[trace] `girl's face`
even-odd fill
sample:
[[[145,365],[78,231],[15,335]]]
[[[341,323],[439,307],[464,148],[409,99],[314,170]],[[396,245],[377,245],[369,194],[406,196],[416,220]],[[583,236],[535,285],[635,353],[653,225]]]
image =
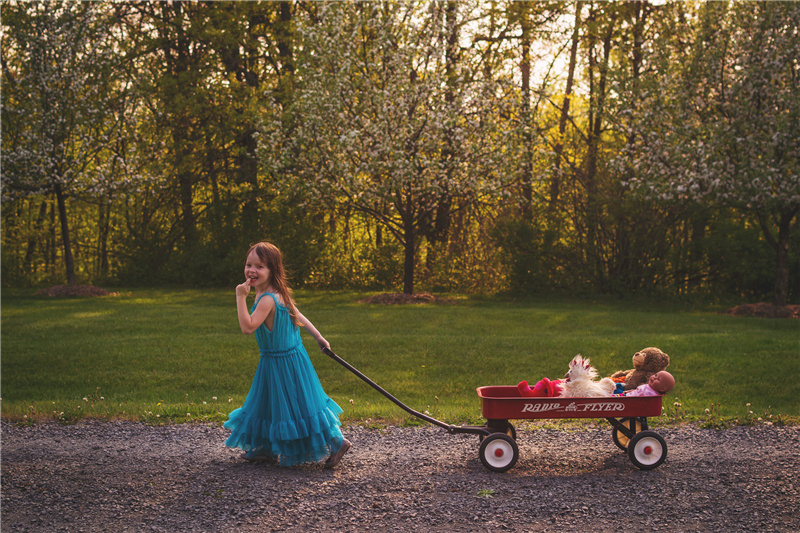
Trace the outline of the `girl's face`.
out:
[[[259,289],[266,289],[269,285],[271,273],[267,266],[259,257],[255,250],[253,250],[247,255],[244,271],[246,278],[249,280],[250,286],[259,291]]]

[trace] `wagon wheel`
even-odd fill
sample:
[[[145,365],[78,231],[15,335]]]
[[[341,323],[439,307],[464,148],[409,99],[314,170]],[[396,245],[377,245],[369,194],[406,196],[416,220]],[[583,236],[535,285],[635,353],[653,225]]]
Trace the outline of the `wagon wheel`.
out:
[[[495,433],[485,438],[481,444],[479,452],[480,458],[485,467],[490,470],[496,472],[505,472],[512,468],[517,462],[519,455],[518,447],[515,441],[509,436],[503,433]]]
[[[630,439],[624,433],[620,432],[617,428],[613,428],[612,433],[612,438],[615,445],[625,452],[627,450]],[[628,428],[632,430],[635,435],[642,430],[642,425],[640,420],[636,418],[623,418],[619,421]],[[632,421],[636,422],[633,424],[629,423]]]
[[[640,469],[645,470],[650,470],[656,468],[665,460],[667,453],[667,446],[665,441],[658,433],[649,430],[645,430],[638,433],[631,438],[627,450],[629,458],[634,465]]]
[[[509,421],[505,421],[504,427],[492,426],[486,426],[493,432],[504,433],[516,441],[517,437],[515,427]],[[483,442],[486,436],[481,434],[479,437],[479,442]]]

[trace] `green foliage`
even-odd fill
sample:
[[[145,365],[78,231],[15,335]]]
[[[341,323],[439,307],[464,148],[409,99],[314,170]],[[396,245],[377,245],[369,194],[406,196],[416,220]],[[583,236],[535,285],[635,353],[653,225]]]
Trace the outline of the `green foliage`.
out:
[[[493,237],[502,251],[503,260],[508,268],[508,284],[512,291],[532,294],[562,289],[575,291],[581,290],[579,278],[573,270],[570,275],[564,275],[563,260],[564,247],[562,242],[555,241],[553,233],[525,222],[512,219],[498,221],[494,229]]]
[[[772,291],[774,280],[773,274],[775,261],[773,251],[763,239],[761,229],[737,216],[720,216],[710,223],[705,248],[712,279],[708,286],[718,289],[720,293],[740,296],[745,301],[755,301]]]
[[[637,173],[627,181],[644,196],[685,203],[733,206],[757,220],[775,254],[774,297],[777,304],[787,304],[789,271],[788,251],[796,216],[800,210],[800,185],[796,144],[800,114],[800,100],[797,89],[796,58],[800,48],[800,39],[794,29],[800,21],[800,8],[793,2],[765,3],[702,3],[698,11],[696,23],[686,28],[691,38],[687,40],[684,32],[672,37],[688,54],[687,61],[675,61],[669,47],[670,38],[653,54],[657,65],[644,104],[645,111],[635,118],[633,123],[638,135],[630,152]]]
[[[796,229],[798,92],[792,75],[799,44],[794,27],[800,13],[795,3],[541,3],[293,3],[289,2],[111,3],[15,2],[2,9],[2,286],[21,287],[63,283],[72,271],[80,284],[229,286],[240,278],[242,250],[265,238],[282,248],[295,286],[397,291],[414,281],[418,290],[491,294],[565,291],[628,297],[641,294],[759,300],[778,294],[776,280],[785,273],[788,301],[800,299],[800,238]],[[567,73],[572,33],[576,38],[576,69]],[[531,63],[527,87],[521,87],[521,65]],[[59,214],[67,217],[63,235]],[[68,242],[75,262],[69,267]]]
[[[312,287],[328,289],[398,290],[402,287],[403,265],[397,258],[402,257],[400,244],[395,241],[377,246],[369,242],[369,235],[334,233],[327,238],[327,246],[322,250],[317,259],[309,268],[305,283]]]

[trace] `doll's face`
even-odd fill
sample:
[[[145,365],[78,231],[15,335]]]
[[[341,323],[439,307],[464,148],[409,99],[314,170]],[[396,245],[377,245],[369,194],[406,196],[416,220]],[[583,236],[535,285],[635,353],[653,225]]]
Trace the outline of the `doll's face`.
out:
[[[654,374],[648,379],[648,383],[653,389],[662,394],[669,392],[674,387],[675,381],[673,376],[669,372],[661,371]]]

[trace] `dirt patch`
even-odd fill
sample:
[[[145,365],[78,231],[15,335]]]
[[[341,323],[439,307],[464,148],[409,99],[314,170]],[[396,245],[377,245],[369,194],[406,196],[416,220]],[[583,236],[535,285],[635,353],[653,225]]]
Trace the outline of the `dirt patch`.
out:
[[[429,293],[416,293],[412,294],[396,293],[377,294],[376,295],[360,300],[359,303],[392,305],[415,304],[442,304],[451,305],[456,303],[452,300],[438,297]]]
[[[800,318],[800,305],[791,305],[779,306],[768,303],[758,303],[754,304],[743,304],[729,309],[724,313],[734,316],[750,316],[772,318]]]
[[[99,287],[88,285],[59,285],[39,290],[36,294],[51,297],[86,297],[105,296],[118,295],[118,293],[108,291]]]

